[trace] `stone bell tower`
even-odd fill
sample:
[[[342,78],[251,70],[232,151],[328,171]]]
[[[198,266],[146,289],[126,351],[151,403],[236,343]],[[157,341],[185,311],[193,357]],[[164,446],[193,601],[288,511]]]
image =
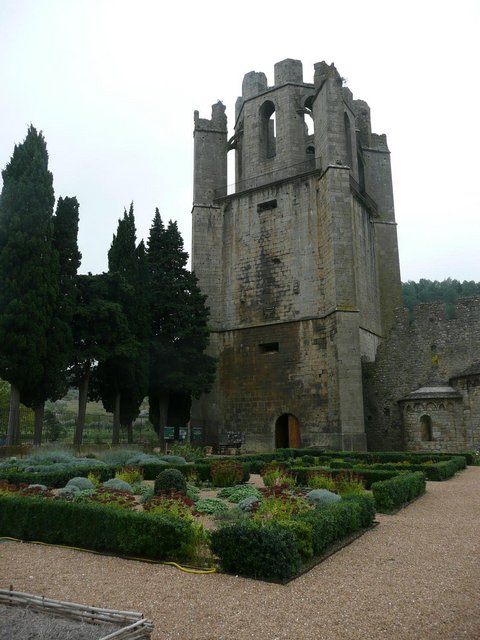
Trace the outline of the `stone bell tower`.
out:
[[[194,145],[195,149],[192,264],[211,311],[211,352],[218,360],[217,380],[211,392],[192,404],[192,425],[204,426],[208,442],[219,441],[227,431],[243,432],[246,450],[264,450],[287,446],[328,446],[345,450],[366,449],[363,409],[361,359],[374,360],[376,347],[389,326],[393,309],[400,303],[400,280],[389,154],[385,137],[371,134],[369,107],[364,101],[354,100],[334,66],[322,62],[315,65],[313,83],[304,82],[301,61],[289,59],[275,64],[274,86],[269,86],[264,72],[246,73],[236,107],[234,135],[228,140],[225,108],[221,102],[212,107],[212,119],[201,119],[195,111]],[[235,152],[235,186],[227,188],[227,152]]]

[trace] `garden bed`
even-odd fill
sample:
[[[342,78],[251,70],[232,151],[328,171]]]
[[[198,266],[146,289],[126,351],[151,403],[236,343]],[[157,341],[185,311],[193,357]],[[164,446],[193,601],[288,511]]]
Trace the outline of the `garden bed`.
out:
[[[217,566],[224,572],[284,583],[297,576],[370,528],[374,522],[375,510],[389,513],[407,504],[425,491],[425,468],[442,480],[465,466],[465,458],[419,461],[393,454],[385,466],[372,457],[360,462],[361,455],[296,455],[278,451],[279,460],[218,458],[191,465],[177,455],[160,456],[114,451],[109,455],[116,457],[99,461],[93,458],[71,461],[64,454],[49,452],[47,461],[38,456],[17,465],[15,485],[0,479],[0,535],[78,547],[130,557],[185,563],[205,569]],[[30,480],[37,471],[49,478],[56,474],[55,489],[18,485],[22,473]],[[3,474],[11,473],[5,464]]]

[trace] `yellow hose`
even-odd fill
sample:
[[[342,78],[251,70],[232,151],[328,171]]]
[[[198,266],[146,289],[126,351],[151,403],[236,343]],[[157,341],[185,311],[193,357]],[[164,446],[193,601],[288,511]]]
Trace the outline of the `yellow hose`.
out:
[[[183,566],[175,562],[165,562],[142,558],[126,556],[121,556],[125,559],[164,565],[172,566],[184,572],[194,574],[211,574],[216,572],[216,568],[204,569]],[[105,555],[98,551],[65,545],[57,544],[52,544],[39,541],[26,541],[11,537],[4,536],[0,536],[0,541],[5,540],[20,542],[26,542],[31,544],[35,544],[47,546],[52,546],[69,549],[100,555]]]

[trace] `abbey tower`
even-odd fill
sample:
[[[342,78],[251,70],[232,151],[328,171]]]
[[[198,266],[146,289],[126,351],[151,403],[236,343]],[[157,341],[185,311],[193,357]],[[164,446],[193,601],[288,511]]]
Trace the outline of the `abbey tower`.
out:
[[[324,62],[315,64],[313,84],[304,82],[301,61],[288,59],[275,64],[274,86],[269,86],[264,72],[247,73],[236,106],[234,135],[228,140],[226,111],[221,102],[213,105],[211,119],[202,119],[195,111],[193,233],[192,264],[211,311],[211,354],[218,358],[217,380],[211,392],[193,403],[191,425],[204,427],[207,442],[218,441],[227,430],[243,432],[246,450],[272,449],[276,446],[328,446],[343,450],[366,449],[362,380],[362,361],[373,361],[377,347],[392,321],[394,309],[401,305],[400,274],[389,153],[385,136],[371,133],[369,106],[364,101],[354,100],[335,67]],[[235,186],[227,188],[227,152],[235,152]]]

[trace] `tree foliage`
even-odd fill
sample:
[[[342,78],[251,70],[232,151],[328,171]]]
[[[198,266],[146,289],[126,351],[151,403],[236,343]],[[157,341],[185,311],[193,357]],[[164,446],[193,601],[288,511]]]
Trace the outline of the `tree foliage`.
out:
[[[147,252],[147,262],[149,270],[151,327],[149,392],[150,418],[158,433],[166,425],[169,395],[174,393],[197,397],[211,388],[215,373],[215,360],[205,353],[209,340],[208,318],[209,312],[206,306],[206,297],[200,292],[195,275],[186,268],[188,256],[183,247],[183,242],[176,223],[171,221],[165,229],[157,208],[150,231]]]
[[[53,219],[53,247],[58,257],[58,297],[56,303],[54,320],[47,338],[47,356],[43,378],[40,384],[22,394],[22,402],[35,410],[35,421],[34,444],[40,444],[42,436],[42,426],[45,400],[54,401],[64,396],[68,389],[68,380],[67,373],[73,354],[73,339],[71,325],[76,303],[76,275],[82,258],[78,246],[79,203],[75,197],[60,197],[58,201],[55,215]]]
[[[70,383],[79,388],[79,403],[75,439],[75,444],[81,444],[85,418],[85,412],[91,375],[99,365],[114,357],[128,357],[131,346],[128,324],[120,304],[117,301],[122,283],[117,276],[103,273],[95,275],[78,275],[77,280],[77,305],[72,321],[74,344],[72,363],[70,371]]]
[[[59,259],[53,243],[53,214],[54,196],[52,175],[48,168],[48,153],[43,135],[30,125],[24,143],[15,146],[11,160],[2,173],[3,187],[0,197],[0,311],[0,376],[11,383],[14,402],[11,408],[7,440],[10,445],[19,442],[18,404],[19,398],[33,405],[43,401],[54,383],[50,378],[50,350],[52,342],[61,348],[64,339],[63,328],[56,315],[56,309],[59,293]]]
[[[420,279],[419,282],[409,281],[402,284],[402,293],[404,305],[412,312],[417,304],[423,303],[440,302],[444,302],[450,315],[453,313],[455,303],[459,298],[476,296],[480,295],[480,283],[472,281],[461,281],[449,278],[442,281],[433,281],[426,279]]]
[[[136,246],[136,233],[133,207],[132,203],[128,215],[125,210],[123,218],[118,221],[117,233],[113,238],[108,256],[109,272],[117,277],[120,284],[116,291],[117,296],[115,300],[121,307],[128,326],[129,351],[121,355],[113,354],[107,359],[99,364],[96,377],[97,390],[106,410],[114,413],[114,428],[112,442],[116,444],[119,438],[119,430],[120,424],[130,427],[132,422],[139,414],[141,404],[147,392],[148,378],[148,346],[149,326],[147,288],[144,278],[145,272],[145,250],[143,242]],[[131,439],[131,429],[129,428],[129,439]]]

